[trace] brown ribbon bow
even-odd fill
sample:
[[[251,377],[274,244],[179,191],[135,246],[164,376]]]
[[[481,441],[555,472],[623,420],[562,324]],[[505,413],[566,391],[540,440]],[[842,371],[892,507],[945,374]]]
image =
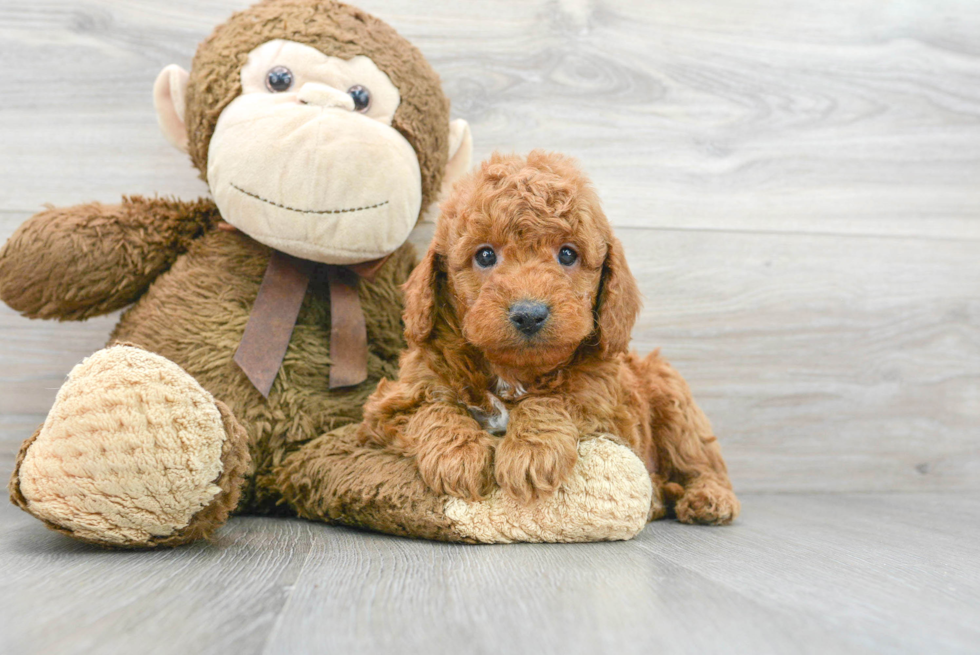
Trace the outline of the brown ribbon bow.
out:
[[[273,251],[234,359],[259,392],[267,398],[281,366],[313,272],[319,264],[277,251]],[[380,259],[345,267],[326,265],[331,307],[330,366],[329,385],[331,389],[356,385],[367,379],[367,344],[366,325],[357,290],[359,277],[372,281],[386,259]]]

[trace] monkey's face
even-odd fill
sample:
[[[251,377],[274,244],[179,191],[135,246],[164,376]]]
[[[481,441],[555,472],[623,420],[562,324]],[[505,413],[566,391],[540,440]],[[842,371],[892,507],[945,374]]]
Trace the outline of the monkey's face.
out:
[[[241,73],[242,93],[221,112],[208,151],[207,180],[223,218],[256,240],[297,257],[332,264],[348,264],[371,260],[389,254],[405,242],[419,215],[422,201],[420,165],[414,149],[391,124],[401,100],[398,89],[369,57],[359,56],[346,60],[326,55],[312,47],[284,40],[272,40],[251,51]]]

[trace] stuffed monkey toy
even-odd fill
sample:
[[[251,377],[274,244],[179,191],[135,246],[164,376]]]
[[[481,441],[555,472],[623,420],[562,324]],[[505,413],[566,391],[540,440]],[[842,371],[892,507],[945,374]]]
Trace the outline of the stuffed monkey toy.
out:
[[[498,493],[475,503],[438,496],[422,483],[411,458],[358,444],[355,434],[364,403],[381,378],[396,378],[403,337],[401,287],[417,260],[407,237],[423,212],[453,180],[469,169],[472,145],[465,121],[452,121],[439,79],[419,51],[383,22],[353,7],[329,0],[266,0],[232,16],[199,46],[190,72],[169,65],[155,81],[154,100],[162,129],[170,142],[188,154],[211,191],[211,198],[188,201],[126,196],[120,205],[89,204],[40,212],[20,227],[0,251],[0,299],[29,318],[82,320],[126,307],[105,348],[74,367],[43,425],[22,445],[9,487],[12,501],[53,529],[89,543],[124,548],[174,546],[211,535],[232,513],[295,515],[414,537],[466,542],[577,541],[632,538],[646,523],[652,491],[643,464],[613,437],[582,443],[579,465],[568,483],[546,502],[524,508]]]

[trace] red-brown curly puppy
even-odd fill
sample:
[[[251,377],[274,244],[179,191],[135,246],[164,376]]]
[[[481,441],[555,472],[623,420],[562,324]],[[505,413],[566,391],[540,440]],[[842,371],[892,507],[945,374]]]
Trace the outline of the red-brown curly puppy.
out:
[[[496,154],[456,187],[444,206],[432,245],[406,285],[406,332],[409,348],[402,357],[398,382],[383,381],[366,406],[361,439],[395,448],[416,459],[422,479],[437,492],[477,500],[491,490],[494,479],[504,491],[526,501],[554,492],[575,464],[580,437],[598,433],[618,434],[648,465],[655,485],[654,519],[672,510],[681,521],[725,525],[740,511],[715,436],[680,375],[655,353],[643,358],[627,351],[630,333],[640,307],[638,288],[592,187],[570,158],[535,150],[526,158]]]

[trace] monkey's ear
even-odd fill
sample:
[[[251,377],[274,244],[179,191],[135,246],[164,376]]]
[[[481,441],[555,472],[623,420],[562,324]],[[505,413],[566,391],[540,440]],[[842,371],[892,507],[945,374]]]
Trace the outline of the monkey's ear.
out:
[[[156,79],[153,90],[154,104],[160,126],[168,141],[183,152],[188,153],[188,137],[185,121],[186,92],[189,75],[187,71],[176,65],[172,64],[163,69]]]
[[[446,197],[455,182],[469,171],[471,167],[472,153],[473,148],[471,132],[468,123],[462,119],[457,119],[450,122],[449,149],[449,158],[446,168],[441,189],[441,197]]]
[[[637,283],[628,267],[621,243],[617,238],[611,237],[608,246],[608,253],[603,268],[598,301],[596,310],[600,350],[604,356],[628,351],[632,329],[641,307],[641,298]]]
[[[436,298],[438,291],[438,283],[437,276],[439,271],[435,249],[430,247],[421,261],[412,272],[403,287],[405,294],[405,309],[404,313],[405,335],[410,344],[419,345],[428,340],[435,326]]]

